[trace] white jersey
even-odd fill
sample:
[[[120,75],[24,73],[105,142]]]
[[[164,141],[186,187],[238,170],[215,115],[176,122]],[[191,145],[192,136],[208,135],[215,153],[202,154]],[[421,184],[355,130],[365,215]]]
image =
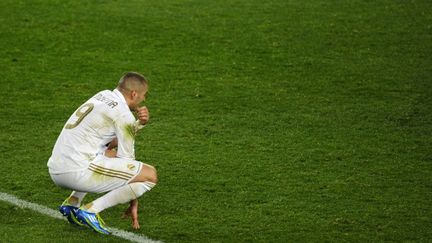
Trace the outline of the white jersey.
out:
[[[66,123],[57,140],[48,163],[50,173],[56,174],[77,171],[87,169],[90,163],[98,154],[102,154],[107,149],[107,144],[115,138],[118,139],[117,157],[131,159],[135,159],[134,142],[135,132],[142,127],[135,118],[129,108],[123,95],[116,89],[114,91],[106,90],[98,93],[87,101],[75,111]]]

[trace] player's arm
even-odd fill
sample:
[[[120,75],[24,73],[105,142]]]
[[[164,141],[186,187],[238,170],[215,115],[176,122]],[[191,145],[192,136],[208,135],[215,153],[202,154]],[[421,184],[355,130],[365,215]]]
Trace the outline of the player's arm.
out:
[[[115,124],[115,133],[117,140],[117,152],[116,157],[122,158],[135,159],[135,153],[134,146],[136,130],[135,129],[135,120],[134,116],[130,113],[125,113],[117,118],[114,122]]]
[[[139,200],[135,199],[131,201],[130,200],[130,205],[123,214],[122,218],[126,218],[131,217],[132,223],[132,227],[135,229],[139,229],[140,227],[138,219],[138,201]]]

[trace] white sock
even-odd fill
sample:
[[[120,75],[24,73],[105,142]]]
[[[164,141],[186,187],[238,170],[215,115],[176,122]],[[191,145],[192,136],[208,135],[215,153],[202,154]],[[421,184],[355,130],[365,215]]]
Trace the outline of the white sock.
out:
[[[83,199],[86,195],[88,193],[83,192],[73,191],[69,197],[68,200],[69,204],[71,204],[73,206],[78,207],[80,206]]]
[[[135,182],[123,186],[114,190],[109,192],[103,196],[86,205],[85,207],[87,211],[94,213],[98,213],[108,208],[119,204],[128,202],[139,197],[146,192],[152,189],[156,184],[149,182]]]

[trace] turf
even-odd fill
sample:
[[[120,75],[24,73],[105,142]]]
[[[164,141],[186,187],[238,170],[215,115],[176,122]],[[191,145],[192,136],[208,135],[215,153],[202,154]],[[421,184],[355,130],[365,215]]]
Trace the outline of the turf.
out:
[[[432,241],[432,213],[432,146],[432,5],[430,1],[317,1],[280,0],[268,1],[244,0],[224,1],[167,0],[155,1],[18,1],[2,0],[0,4],[0,77],[2,105],[0,112],[0,191],[15,195],[25,200],[56,208],[70,192],[53,185],[45,165],[57,136],[69,115],[89,97],[100,90],[113,88],[124,71],[137,70],[150,79],[150,94],[146,103],[151,113],[151,123],[137,136],[136,149],[138,158],[157,167],[160,183],[140,200],[142,229],[136,231],[153,239],[169,242],[249,242]],[[63,222],[0,202],[0,237],[17,242],[32,241],[37,242],[50,241],[54,235],[59,242],[88,241],[115,242],[121,240],[77,229]],[[129,223],[118,218],[125,205],[106,210],[102,215],[109,225],[132,232]]]

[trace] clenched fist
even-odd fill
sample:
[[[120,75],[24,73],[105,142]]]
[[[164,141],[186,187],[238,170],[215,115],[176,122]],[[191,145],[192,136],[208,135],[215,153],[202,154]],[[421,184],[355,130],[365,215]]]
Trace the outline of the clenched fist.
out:
[[[137,112],[138,119],[141,125],[145,125],[148,122],[149,118],[149,112],[147,108],[148,107],[142,106],[144,107],[138,107],[136,110],[136,114]]]

